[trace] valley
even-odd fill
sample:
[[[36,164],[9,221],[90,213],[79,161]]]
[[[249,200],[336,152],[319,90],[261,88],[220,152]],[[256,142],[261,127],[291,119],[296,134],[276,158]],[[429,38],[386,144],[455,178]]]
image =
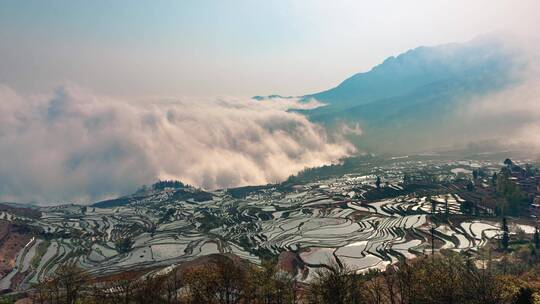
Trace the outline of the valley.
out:
[[[481,169],[486,178],[476,177],[478,187],[486,186],[492,173],[498,172],[502,165],[500,159],[481,159],[469,160],[422,156],[381,158],[367,156],[355,161],[358,165],[347,169],[330,167],[306,171],[280,184],[206,191],[176,182],[161,182],[139,190],[135,194],[86,206],[75,205],[23,208],[10,204],[0,212],[0,224],[24,227],[18,249],[11,252],[11,267],[0,280],[1,289],[24,290],[44,280],[63,264],[77,265],[96,277],[116,274],[136,269],[150,273],[206,255],[229,253],[256,264],[265,259],[278,258],[299,281],[310,281],[317,268],[335,263],[347,266],[358,272],[374,269],[382,270],[401,259],[430,254],[432,250],[448,249],[474,257],[480,248],[501,235],[500,218],[490,204],[483,204],[478,191],[468,191],[466,186],[473,178],[473,172]],[[511,233],[534,233],[537,220],[531,215],[510,219]],[[3,251],[10,241],[4,237],[0,246]],[[340,174],[322,174],[326,171],[343,170]]]

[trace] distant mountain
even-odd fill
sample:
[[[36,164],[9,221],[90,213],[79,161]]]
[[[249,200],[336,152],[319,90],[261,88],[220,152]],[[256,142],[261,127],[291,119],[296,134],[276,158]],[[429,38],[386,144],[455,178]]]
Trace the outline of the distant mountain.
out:
[[[517,75],[526,66],[519,49],[509,47],[505,40],[495,35],[481,37],[462,44],[455,43],[431,47],[418,47],[395,57],[391,57],[367,72],[355,74],[334,88],[318,93],[304,96],[305,101],[313,97],[327,106],[303,112],[312,120],[333,126],[349,122],[359,123],[364,131],[358,143],[369,150],[392,150],[406,148],[405,150],[419,150],[412,146],[420,143],[428,137],[441,140],[440,135],[436,130],[438,126],[444,126],[444,133],[453,132],[452,122],[457,114],[455,110],[458,106],[476,97],[503,90],[522,81]],[[444,143],[429,141],[433,145],[439,145]]]
[[[292,96],[285,96],[274,94],[273,95],[263,96],[258,96],[260,95],[254,96],[251,98],[258,101],[264,100],[273,99],[283,99],[292,98]]]

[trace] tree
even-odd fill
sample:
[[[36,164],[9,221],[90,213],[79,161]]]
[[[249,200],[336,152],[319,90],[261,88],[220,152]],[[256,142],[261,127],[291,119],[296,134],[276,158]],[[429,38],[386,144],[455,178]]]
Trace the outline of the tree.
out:
[[[115,290],[116,292],[110,294],[109,296],[113,304],[114,303],[119,303],[128,304],[132,302],[134,292],[138,286],[137,281],[134,279],[128,277],[124,277],[115,282],[111,282],[107,285],[103,286],[98,286],[97,290],[96,290],[95,294],[99,296],[99,295],[104,293],[104,290]]]
[[[495,186],[497,185],[497,174],[498,173],[494,172],[491,179],[492,186],[496,187]]]
[[[379,189],[380,189],[381,183],[381,178],[378,176],[377,176],[375,184],[376,184],[376,188]]]
[[[446,196],[445,199],[445,218],[448,219],[450,212],[448,202],[448,196]]]
[[[119,238],[115,243],[115,246],[117,250],[121,253],[126,253],[130,251],[133,243],[132,239],[129,237]]]
[[[429,202],[431,205],[431,211],[432,215],[435,214],[436,210],[436,202],[433,200],[432,200],[430,195],[429,194],[426,198],[426,202]]]
[[[252,269],[248,272],[249,277],[246,281],[246,295],[244,298],[247,303],[296,303],[296,296],[295,292],[296,284],[295,277],[278,269],[276,261],[272,260],[264,260],[260,268]],[[253,300],[258,299],[260,302]]]
[[[470,192],[474,191],[475,188],[473,183],[471,182],[473,181],[469,181],[466,186],[467,191],[472,191]]]
[[[154,304],[163,303],[161,297],[164,293],[163,287],[165,279],[165,276],[150,276],[137,282],[136,287],[133,293],[133,299],[136,304]]]
[[[360,289],[358,277],[345,265],[341,266],[334,261],[326,268],[322,267],[317,270],[315,279],[313,281],[309,286],[307,293],[308,303],[312,303],[317,304],[322,303],[351,304],[360,303]]]
[[[89,281],[90,277],[87,272],[76,266],[72,265],[60,265],[51,277],[46,279],[36,286],[37,291],[34,298],[34,303],[57,303],[74,304],[80,302],[85,288]]]
[[[165,279],[164,283],[165,287],[165,292],[168,304],[177,303],[178,303],[178,290],[182,287],[183,281],[180,272],[178,268],[174,268],[170,272]]]
[[[229,304],[238,303],[240,299],[243,294],[243,289],[245,278],[245,271],[232,261],[217,263],[216,269],[217,279],[218,294],[219,302],[225,304]]]
[[[531,304],[535,303],[533,295],[533,290],[532,292],[531,288],[525,287],[521,287],[513,302],[513,303],[518,304]]]
[[[188,303],[217,303],[218,286],[217,281],[217,270],[215,264],[206,264],[201,266],[194,266],[187,269],[183,275],[189,288],[187,298],[189,299]]]
[[[501,244],[503,249],[506,250],[508,249],[509,243],[509,229],[507,223],[506,217],[503,217],[502,222],[502,232]]]
[[[412,179],[410,175],[406,173],[405,173],[403,177],[403,182],[404,184],[408,184],[411,183]]]
[[[534,239],[534,243],[535,249],[540,249],[540,235],[539,230],[537,225],[535,228]]]
[[[462,202],[461,201],[460,207],[460,211],[467,214],[472,214],[474,210],[474,204],[470,201],[466,200]]]
[[[435,231],[435,227],[433,225],[430,229],[431,237],[431,252],[432,256],[434,256],[435,244],[434,245],[435,240],[434,235]]]
[[[525,231],[518,226],[515,229],[515,234],[516,238],[519,242],[523,242],[527,239],[527,235]]]
[[[537,174],[538,170],[538,169],[529,164],[525,164],[525,172],[528,177],[535,176]]]
[[[497,205],[497,209],[503,214],[519,215],[528,207],[529,201],[527,196],[518,183],[510,179],[511,175],[510,169],[506,167],[503,167],[497,177],[496,185],[496,189],[497,195],[504,199]]]

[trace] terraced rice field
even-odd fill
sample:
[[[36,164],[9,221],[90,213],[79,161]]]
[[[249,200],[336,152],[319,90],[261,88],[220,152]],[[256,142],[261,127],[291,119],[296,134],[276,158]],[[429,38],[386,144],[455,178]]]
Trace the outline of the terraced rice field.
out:
[[[241,198],[235,198],[226,190],[213,191],[207,200],[179,199],[177,189],[148,191],[130,199],[129,203],[105,208],[70,205],[42,208],[43,215],[38,221],[7,213],[0,214],[2,219],[25,221],[43,230],[45,237],[32,239],[17,256],[17,268],[0,280],[0,287],[6,288],[12,285],[12,278],[18,275],[24,277],[17,288],[23,288],[46,277],[62,263],[76,264],[95,274],[101,275],[139,268],[164,267],[203,255],[229,252],[258,263],[262,254],[278,254],[283,251],[295,251],[309,270],[330,263],[345,264],[361,272],[374,267],[381,269],[403,257],[408,258],[431,251],[431,226],[435,228],[436,247],[455,250],[476,250],[500,232],[497,224],[489,221],[446,221],[435,226],[431,219],[432,211],[439,215],[460,215],[461,197],[451,194],[432,196],[430,202],[424,196],[406,195],[368,203],[362,195],[374,188],[375,175],[347,175],[340,177],[285,188],[267,187],[256,190]],[[402,190],[400,169],[387,170],[384,187]],[[309,279],[310,271],[302,273],[300,279]],[[182,193],[197,192],[192,188],[184,188]],[[124,246],[120,245],[125,239],[129,240]]]

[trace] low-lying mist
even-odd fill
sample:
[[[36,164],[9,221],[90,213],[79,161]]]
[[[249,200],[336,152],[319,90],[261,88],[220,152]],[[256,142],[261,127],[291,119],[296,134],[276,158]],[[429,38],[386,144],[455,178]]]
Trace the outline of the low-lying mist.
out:
[[[497,47],[506,50],[502,59],[514,63],[498,71],[489,69],[496,61],[484,60],[491,53],[490,45],[475,48],[475,56],[456,58],[465,62],[463,69],[476,66],[477,70],[470,71],[461,78],[463,84],[455,85],[450,81],[428,98],[422,99],[422,93],[429,93],[429,85],[399,99],[395,106],[402,109],[395,111],[382,100],[365,109],[374,116],[383,118],[370,125],[370,117],[359,111],[355,117],[346,116],[347,121],[357,121],[364,131],[362,136],[349,139],[364,151],[380,153],[406,154],[433,151],[459,150],[468,153],[471,149],[478,152],[488,152],[496,150],[518,150],[527,154],[531,157],[538,157],[540,152],[540,42],[536,39],[502,35],[487,37],[496,42]],[[490,73],[483,72],[484,66]],[[402,68],[408,68],[405,63]],[[363,114],[365,119],[359,118]]]
[[[515,79],[521,79],[518,83],[501,91],[475,97],[460,104],[457,110],[457,116],[454,123],[465,127],[460,130],[465,134],[470,134],[470,139],[479,142],[489,140],[496,142],[501,146],[526,152],[533,157],[540,157],[540,42],[537,38],[509,37],[506,43],[520,50],[519,55],[525,64],[523,68],[514,72]]]
[[[356,149],[339,134],[329,135],[323,127],[310,122],[306,117],[287,110],[297,108],[316,107],[316,103],[300,103],[294,99],[265,101],[222,99],[210,101],[159,101],[131,102],[98,95],[76,88],[60,88],[49,96],[25,96],[6,86],[0,87],[0,201],[34,202],[49,204],[70,202],[83,203],[131,192],[140,186],[161,179],[178,179],[186,183],[209,189],[268,183],[282,180],[304,168],[332,163],[353,153]]]

